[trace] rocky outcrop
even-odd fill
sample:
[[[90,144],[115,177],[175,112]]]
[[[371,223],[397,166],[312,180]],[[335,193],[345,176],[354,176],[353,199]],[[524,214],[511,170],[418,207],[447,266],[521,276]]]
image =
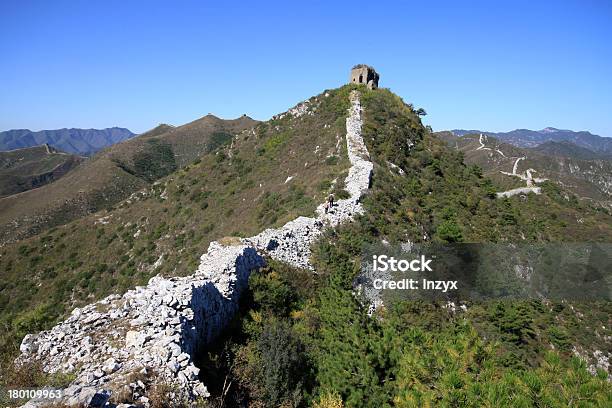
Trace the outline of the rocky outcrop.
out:
[[[348,153],[351,164],[345,183],[350,198],[337,201],[327,213],[323,204],[317,208],[316,217],[300,217],[277,229],[268,229],[253,237],[242,239],[232,245],[226,246],[212,241],[193,276],[178,278],[153,277],[145,287],[137,287],[121,296],[112,295],[98,302],[73,311],[70,317],[50,330],[24,337],[21,347],[21,355],[15,363],[20,364],[32,359],[41,359],[47,372],[73,372],[78,376],[65,391],[64,403],[71,405],[87,405],[94,399],[107,401],[111,392],[127,387],[131,393],[141,397],[140,401],[147,406],[146,385],[131,381],[135,374],[154,376],[156,381],[175,386],[174,399],[189,400],[208,396],[208,392],[193,361],[196,350],[210,343],[220,333],[236,312],[240,295],[246,287],[251,271],[264,265],[264,254],[297,267],[313,269],[309,262],[311,245],[325,228],[335,226],[364,211],[359,199],[369,187],[373,167],[361,135],[362,120],[359,95],[355,90],[351,95],[351,105],[346,123]],[[44,402],[31,401],[28,406],[42,406]]]
[[[581,347],[574,345],[572,351],[574,355],[585,362],[587,366],[586,368],[589,373],[594,376],[598,374],[598,369],[606,373],[610,372],[610,360],[612,356],[611,354],[600,350],[595,350],[590,352]],[[608,374],[607,377],[608,381],[612,381],[612,375]]]

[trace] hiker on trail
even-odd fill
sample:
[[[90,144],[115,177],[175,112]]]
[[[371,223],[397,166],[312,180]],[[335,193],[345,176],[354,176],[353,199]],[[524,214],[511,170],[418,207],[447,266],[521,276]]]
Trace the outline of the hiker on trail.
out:
[[[334,203],[334,198],[333,194],[330,194],[328,198],[328,201],[330,209],[333,207]]]
[[[325,214],[327,214],[329,210],[329,202],[325,202],[324,209]]]

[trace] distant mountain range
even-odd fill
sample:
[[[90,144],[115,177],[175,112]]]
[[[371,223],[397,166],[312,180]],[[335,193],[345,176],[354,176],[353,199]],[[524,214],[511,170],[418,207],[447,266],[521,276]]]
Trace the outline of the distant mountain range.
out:
[[[33,131],[26,129],[17,129],[0,132],[0,151],[4,151],[36,146],[47,144],[65,152],[82,155],[90,155],[104,148],[133,137],[135,134],[125,128],[114,127],[103,129],[77,129],[79,128]]]
[[[612,159],[612,152],[608,153],[603,153],[596,152],[584,147],[575,144],[569,141],[563,141],[557,142],[553,141],[549,141],[532,148],[530,150],[549,156],[562,157],[566,157],[585,160]]]
[[[612,138],[604,137],[592,134],[586,131],[574,131],[557,129],[552,127],[548,127],[537,131],[525,129],[518,129],[508,132],[491,132],[479,130],[470,130],[458,129],[452,130],[452,133],[458,136],[463,136],[467,134],[484,134],[495,137],[499,140],[513,145],[519,147],[525,147],[532,148],[547,142],[570,142],[576,145],[587,149],[593,152],[603,154],[607,156],[612,156]]]

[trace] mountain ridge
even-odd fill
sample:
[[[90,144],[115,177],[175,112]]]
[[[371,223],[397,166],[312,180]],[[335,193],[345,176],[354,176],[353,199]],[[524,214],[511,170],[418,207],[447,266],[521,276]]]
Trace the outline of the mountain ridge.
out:
[[[612,153],[599,153],[566,140],[558,141],[554,141],[547,141],[537,146],[530,148],[532,150],[544,154],[554,156],[568,157],[572,158],[588,160],[612,160]]]
[[[0,151],[5,151],[46,144],[57,148],[68,153],[83,155],[90,155],[113,144],[129,139],[135,135],[129,129],[118,127],[112,127],[108,128],[100,129],[65,128],[49,130],[32,131],[28,129],[14,129],[0,132]]]
[[[561,147],[569,147],[570,155],[566,149],[553,155],[550,151],[550,143],[554,143],[553,147],[557,147],[562,142],[546,142],[536,147],[524,148],[482,133],[457,136],[449,132],[438,132],[437,135],[451,147],[463,153],[466,163],[475,164],[483,168],[484,174],[493,179],[508,189],[524,187],[517,179],[509,174],[514,173],[513,166],[519,162],[521,169],[534,169],[537,173],[537,177],[545,177],[563,185],[577,196],[598,202],[608,208],[612,208],[612,161],[602,158],[603,154],[597,154],[585,148],[578,147],[570,142],[564,142]],[[582,155],[575,153],[583,151]],[[581,156],[589,156],[588,159]]]
[[[211,396],[206,387],[197,377],[200,370],[194,364],[196,350],[211,343],[231,320],[238,308],[240,296],[245,289],[252,270],[265,266],[264,255],[285,262],[295,267],[309,268],[310,246],[325,230],[351,220],[364,210],[359,200],[369,187],[372,168],[365,145],[361,137],[361,110],[358,94],[353,90],[351,112],[346,121],[346,145],[351,164],[345,183],[346,189],[351,193],[349,198],[337,201],[330,209],[324,211],[324,203],[318,206],[316,218],[298,217],[278,229],[267,229],[255,236],[224,245],[214,240],[200,259],[200,264],[194,274],[179,280],[153,278],[145,288],[127,292],[123,298],[140,306],[131,308],[126,317],[116,296],[109,297],[97,304],[87,306],[77,313],[83,327],[92,322],[92,316],[108,321],[100,330],[108,333],[102,337],[109,340],[116,335],[120,341],[127,331],[128,340],[125,348],[108,353],[109,345],[99,341],[87,356],[96,355],[94,364],[84,364],[74,358],[85,336],[97,336],[90,330],[75,329],[72,318],[48,332],[27,336],[21,348],[23,353],[20,358],[26,361],[33,358],[45,359],[53,370],[62,369],[66,361],[79,368],[78,379],[69,386],[75,395],[67,394],[68,404],[87,398],[92,388],[99,388],[109,381],[126,383],[128,375],[142,365],[146,365],[163,377],[170,384],[183,388],[181,394],[188,399]],[[128,320],[159,321],[157,333],[129,331],[135,327],[121,329]],[[111,359],[113,367],[105,378],[92,382],[93,372],[105,369]],[[118,307],[104,315],[93,315],[95,309],[103,309],[107,306]],[[164,349],[178,350],[168,363]],[[61,352],[50,358],[47,350],[58,346]],[[157,307],[160,301],[177,311],[168,313],[168,309]],[[167,327],[172,327],[180,336],[167,336]],[[208,319],[195,319],[192,323],[191,316],[205,315]],[[145,337],[159,339],[148,342],[144,350]],[[150,310],[159,310],[158,316],[150,315]],[[113,325],[113,334],[107,332],[109,324]],[[126,354],[132,357],[117,358]]]
[[[463,136],[467,134],[485,134],[519,147],[536,147],[541,144],[548,141],[568,141],[597,153],[612,154],[612,138],[599,136],[586,131],[574,131],[557,129],[552,127],[548,127],[538,131],[526,129],[517,129],[507,132],[492,132],[477,130],[454,129],[450,131],[457,136]]]
[[[0,198],[0,225],[7,228],[0,228],[0,241],[5,242],[24,238],[41,232],[51,227],[61,225],[72,220],[113,205],[158,179],[193,162],[202,154],[229,142],[235,134],[253,126],[258,122],[246,117],[226,120],[208,115],[178,127],[160,125],[142,134],[112,145],[94,154],[65,176],[55,182],[33,190],[24,191],[18,195]]]

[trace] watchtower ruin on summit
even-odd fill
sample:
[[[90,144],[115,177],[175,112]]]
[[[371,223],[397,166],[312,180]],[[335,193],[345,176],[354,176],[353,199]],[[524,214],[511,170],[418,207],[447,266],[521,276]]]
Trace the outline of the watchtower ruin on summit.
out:
[[[379,75],[373,67],[363,64],[358,64],[353,67],[351,71],[350,78],[350,83],[363,84],[367,85],[368,89],[375,89],[378,87]]]

